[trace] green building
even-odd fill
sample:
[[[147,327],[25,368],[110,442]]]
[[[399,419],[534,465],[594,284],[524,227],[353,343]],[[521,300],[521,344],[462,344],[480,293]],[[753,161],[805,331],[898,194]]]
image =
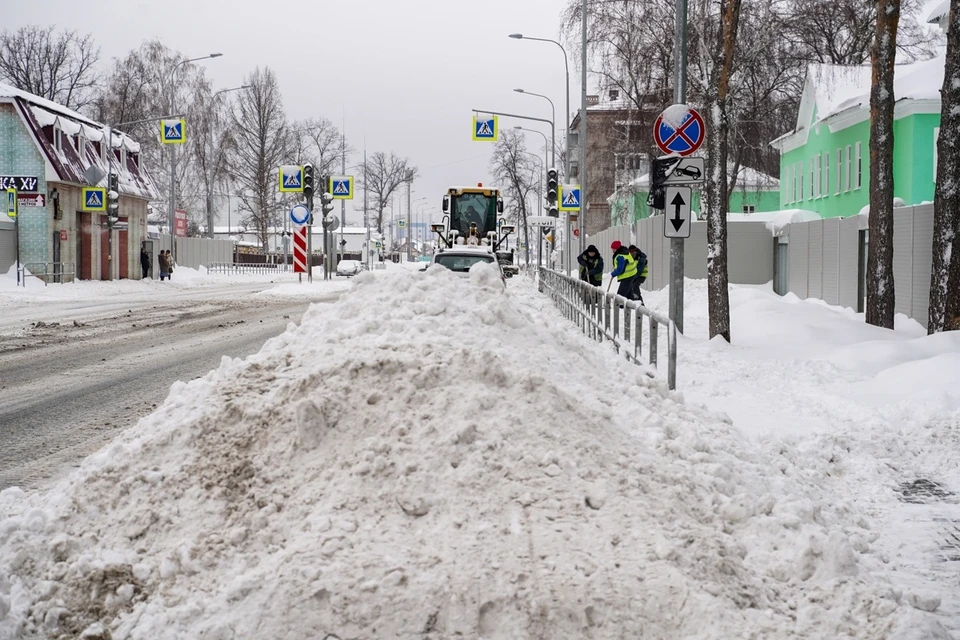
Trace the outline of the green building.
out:
[[[741,166],[738,172],[735,186],[729,197],[728,212],[748,214],[778,210],[780,206],[780,186],[777,179],[747,167]],[[646,204],[649,191],[650,174],[646,174],[633,181],[626,187],[615,192],[607,201],[610,206],[612,226],[632,223],[650,216],[652,209]],[[697,215],[701,210],[701,191],[694,188],[691,208]],[[732,164],[727,170],[732,173],[733,169]]]
[[[781,153],[780,184],[780,200],[784,207],[811,210],[826,218],[856,216],[869,202],[869,143],[871,66],[848,66],[813,64],[808,67],[795,129],[770,143]],[[897,66],[895,73],[894,148],[894,195],[907,206],[933,201],[936,169],[936,142],[939,131],[941,105],[939,95],[943,80],[944,58],[942,54],[930,60]]]

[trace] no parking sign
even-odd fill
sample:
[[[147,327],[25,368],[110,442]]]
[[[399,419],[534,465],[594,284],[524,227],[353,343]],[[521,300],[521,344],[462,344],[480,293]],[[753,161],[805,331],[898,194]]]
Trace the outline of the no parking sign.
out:
[[[703,143],[705,136],[705,126],[702,116],[695,110],[684,105],[673,105],[663,111],[658,117],[654,125],[654,138],[658,147],[664,154],[686,156],[695,152]]]

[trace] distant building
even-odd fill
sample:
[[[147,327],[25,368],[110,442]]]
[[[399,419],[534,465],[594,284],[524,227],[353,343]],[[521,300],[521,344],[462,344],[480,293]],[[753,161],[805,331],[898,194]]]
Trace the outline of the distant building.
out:
[[[651,154],[655,153],[653,145],[652,126],[659,112],[671,103],[650,95],[645,101],[647,108],[639,109],[634,101],[623,98],[617,89],[607,91],[604,101],[598,96],[587,96],[587,186],[582,198],[585,208],[580,212],[585,213],[584,227],[588,236],[608,228],[611,220],[609,198],[615,191],[625,188],[640,176],[649,172]],[[571,182],[576,182],[579,169],[579,133],[581,112],[577,112],[570,125],[572,173]]]
[[[71,270],[75,264],[78,279],[141,278],[139,256],[141,244],[147,237],[147,204],[158,196],[154,184],[141,165],[139,144],[122,133],[114,132],[107,142],[104,125],[53,102],[0,83],[0,186],[17,188],[19,203],[20,262],[35,272],[44,270],[49,262],[63,265],[62,270]],[[80,189],[87,186],[105,187],[108,168],[119,180],[119,228],[108,233],[105,212],[83,211]],[[91,167],[96,167],[104,177],[96,184],[88,184],[84,174]],[[13,259],[6,250],[0,249],[0,269],[6,270]],[[0,238],[8,233],[9,222],[0,227]],[[0,247],[8,246],[0,239]]]

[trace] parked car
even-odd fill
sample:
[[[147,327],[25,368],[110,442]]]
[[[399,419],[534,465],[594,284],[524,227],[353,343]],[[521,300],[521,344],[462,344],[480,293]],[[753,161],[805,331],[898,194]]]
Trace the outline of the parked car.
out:
[[[336,274],[339,276],[353,276],[359,273],[363,268],[361,261],[351,260],[342,260],[337,264]]]

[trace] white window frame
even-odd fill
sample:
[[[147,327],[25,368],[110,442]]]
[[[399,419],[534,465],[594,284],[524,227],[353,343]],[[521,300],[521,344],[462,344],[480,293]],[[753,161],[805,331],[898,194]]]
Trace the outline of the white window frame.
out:
[[[935,184],[937,180],[938,160],[938,143],[940,130],[940,126],[934,128],[933,133],[933,174],[932,179]]]
[[[855,142],[854,153],[854,179],[855,177],[854,186],[855,190],[862,188],[862,149],[861,142]]]
[[[830,194],[830,153],[828,151],[823,152],[822,179],[822,189],[821,193],[822,197],[828,197]]]
[[[742,204],[742,214],[752,214],[756,212],[756,206],[753,204]]]
[[[53,130],[53,143],[56,151],[61,153],[62,149],[62,131],[58,125],[54,125]]]
[[[810,177],[809,192],[809,199],[813,199],[816,198],[814,184],[815,186],[815,180],[816,170],[814,158],[810,158],[809,163],[809,173]]]
[[[799,178],[799,192],[800,196],[798,201],[802,201],[805,199],[804,182],[804,173],[803,162],[797,164],[800,171],[798,172]]]
[[[845,151],[844,174],[844,185],[843,192],[849,192],[851,184],[850,180],[851,176],[851,145],[847,145]]]
[[[836,184],[835,195],[840,195],[842,188],[842,150],[837,147],[836,153],[835,164]]]
[[[789,165],[787,165],[784,170],[784,178],[783,182],[784,190],[784,201],[787,205],[792,202],[791,184],[791,179],[792,167]]]

